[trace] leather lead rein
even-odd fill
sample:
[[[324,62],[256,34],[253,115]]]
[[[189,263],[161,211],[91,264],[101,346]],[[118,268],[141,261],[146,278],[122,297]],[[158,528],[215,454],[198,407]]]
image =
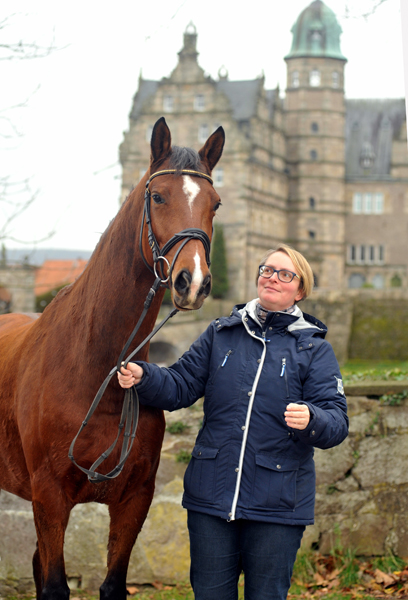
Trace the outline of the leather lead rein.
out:
[[[124,358],[148,311],[157,290],[169,280],[175,263],[182,248],[192,239],[200,240],[203,244],[205,250],[207,265],[210,266],[210,241],[208,236],[203,230],[195,228],[188,228],[176,234],[160,249],[151,226],[149,184],[156,176],[178,173],[202,177],[213,183],[212,178],[204,173],[186,169],[179,171],[171,169],[157,172],[151,175],[146,184],[145,199],[139,242],[140,253],[145,264],[156,278],[146,297],[143,310],[136,325],[124,347],[115,366],[109,373],[100,387],[78,432],[70,445],[68,457],[81,471],[87,475],[89,481],[95,483],[114,479],[120,474],[131,451],[136,436],[139,414],[139,400],[135,386],[126,390],[117,435],[114,441],[88,469],[78,464],[73,455],[74,447],[77,439],[87,424],[98,406],[111,379],[120,369],[122,365],[126,367],[131,358],[135,355],[144,347],[169,319],[177,313],[178,309],[174,308],[153,330],[125,360]],[[116,446],[116,445],[123,430],[123,440],[119,463],[107,474],[98,473],[96,469],[108,458]],[[158,276],[156,270],[157,263],[162,260],[169,264],[165,256],[173,246],[183,240],[184,240],[177,250],[170,267],[167,279]],[[148,237],[153,256],[154,268],[149,265],[145,258],[142,248],[142,235],[145,220],[148,228]]]

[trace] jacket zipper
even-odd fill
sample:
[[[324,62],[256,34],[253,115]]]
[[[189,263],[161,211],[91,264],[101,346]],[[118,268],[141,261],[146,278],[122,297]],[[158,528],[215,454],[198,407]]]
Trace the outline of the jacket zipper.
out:
[[[229,357],[232,353],[232,350],[229,350],[226,354],[223,361],[221,365],[221,367],[224,367]]]
[[[289,397],[289,393],[287,377],[286,368],[286,358],[284,357],[283,356],[282,360],[280,377],[284,377],[286,388],[287,399]]]
[[[227,521],[229,522],[235,520],[236,507],[238,500],[242,475],[243,464],[250,421],[253,404],[258,383],[263,367],[266,351],[266,342],[264,335],[263,339],[251,334],[250,335],[262,341],[264,346],[260,364],[258,368],[252,388],[250,400],[247,411],[244,434],[242,442],[238,466],[238,472],[234,495],[230,512]]]

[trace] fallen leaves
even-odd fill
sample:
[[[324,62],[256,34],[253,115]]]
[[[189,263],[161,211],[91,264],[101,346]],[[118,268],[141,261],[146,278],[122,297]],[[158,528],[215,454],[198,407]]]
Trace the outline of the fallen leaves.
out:
[[[391,598],[397,600],[408,600],[408,565],[399,571],[386,571],[374,566],[372,562],[366,561],[359,561],[355,558],[346,564],[338,566],[334,557],[316,554],[313,562],[314,574],[308,577],[306,582],[303,578],[295,578],[294,581],[302,591],[288,594],[288,598],[292,600],[323,599],[331,593],[342,594],[353,600],[368,598]]]

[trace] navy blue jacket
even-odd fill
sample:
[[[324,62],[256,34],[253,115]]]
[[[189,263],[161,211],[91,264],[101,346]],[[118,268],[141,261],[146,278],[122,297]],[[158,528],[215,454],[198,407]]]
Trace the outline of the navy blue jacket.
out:
[[[171,411],[189,406],[204,395],[204,419],[185,475],[183,504],[186,508],[231,520],[241,518],[288,524],[305,525],[313,523],[315,490],[314,447],[329,448],[340,444],[348,434],[347,408],[338,364],[331,346],[324,338],[327,330],[321,322],[296,308],[293,314],[282,312],[271,313],[263,327],[257,320],[254,300],[245,305],[235,307],[230,316],[216,319],[176,363],[167,369],[143,362],[144,375],[137,387],[141,403]],[[289,428],[283,418],[288,402],[306,403],[311,413],[309,425],[302,431]]]

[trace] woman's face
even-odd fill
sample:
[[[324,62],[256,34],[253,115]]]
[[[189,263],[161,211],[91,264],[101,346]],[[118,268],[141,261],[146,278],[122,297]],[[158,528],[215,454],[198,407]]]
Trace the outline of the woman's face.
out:
[[[276,272],[268,279],[260,276],[258,279],[258,294],[260,304],[266,309],[270,311],[281,311],[287,309],[302,298],[303,294],[299,289],[300,281],[299,277],[294,277],[290,283],[285,283],[279,280]],[[269,267],[278,270],[287,270],[296,273],[296,270],[290,257],[286,253],[278,251],[272,254],[267,258],[264,264]]]

